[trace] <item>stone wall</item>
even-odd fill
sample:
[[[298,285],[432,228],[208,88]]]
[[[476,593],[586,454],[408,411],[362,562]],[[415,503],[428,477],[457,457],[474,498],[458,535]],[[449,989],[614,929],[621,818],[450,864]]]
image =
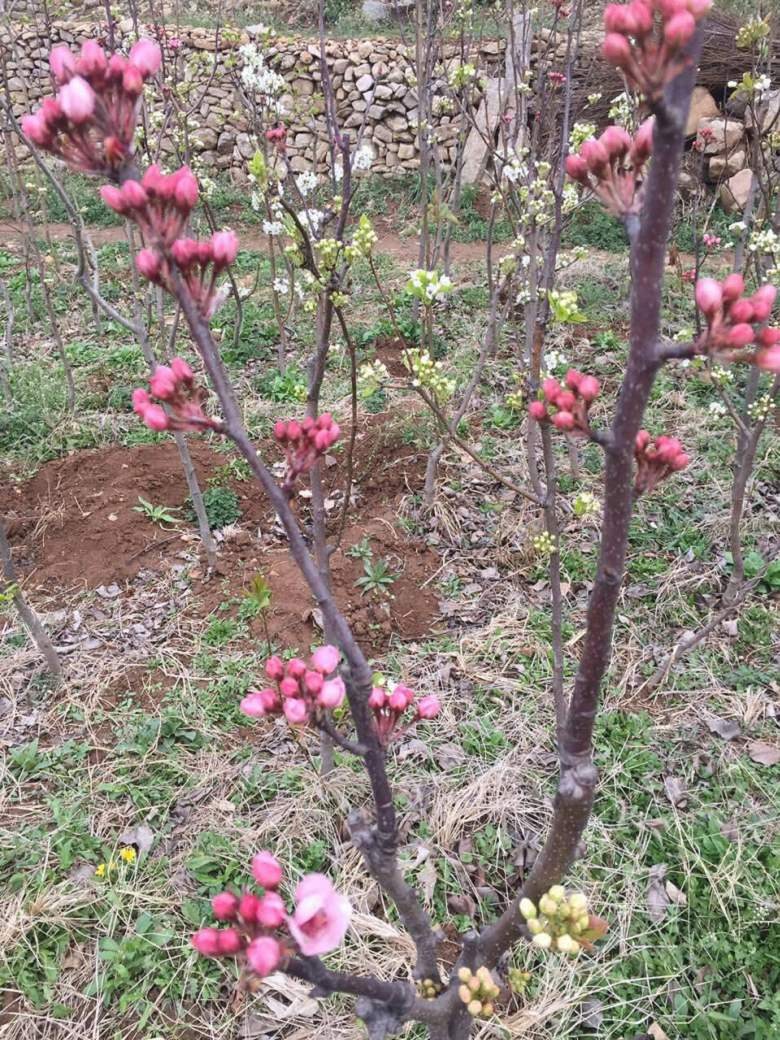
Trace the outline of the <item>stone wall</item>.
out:
[[[339,124],[372,148],[374,172],[385,176],[418,168],[419,164],[415,127],[418,111],[412,61],[406,44],[394,39],[327,40],[325,54],[335,88]],[[252,30],[224,32],[218,42],[212,29],[186,28],[175,43],[176,60],[191,88],[187,98],[195,107],[191,143],[198,172],[228,172],[238,183],[246,178],[246,161],[255,151],[255,143],[235,87],[239,68],[238,47],[252,39]],[[290,89],[285,97],[289,157],[293,170],[327,169],[329,151],[322,99],[319,44],[296,38],[275,38],[265,52],[272,68],[283,76]],[[700,131],[701,152],[692,152],[686,166],[687,187],[695,187],[701,178],[719,187],[723,204],[732,209],[741,204],[751,180],[746,169],[746,137],[755,131],[737,105],[724,114],[707,88],[698,87],[695,94],[687,132],[692,142]],[[50,35],[32,23],[22,24],[9,35],[7,27],[0,30],[0,46],[5,53],[12,101],[17,114],[31,110],[51,88],[47,58],[52,45],[63,42],[75,47],[88,37],[104,37],[97,22],[53,23]],[[498,82],[504,71],[504,42],[486,40],[472,59],[489,79],[486,111],[494,109]],[[780,89],[767,94],[759,128],[777,157],[780,129]],[[460,128],[453,116],[442,114],[434,118],[441,159],[445,163],[453,159]],[[118,25],[120,42],[132,43],[132,24],[128,21]],[[586,55],[598,46],[588,33],[582,43]],[[162,140],[162,154],[174,152],[173,142]],[[456,60],[454,44],[445,54],[445,63]],[[470,156],[468,166],[478,173],[480,164]],[[477,146],[484,149],[476,131],[471,132]],[[590,108],[581,117],[590,118]]]

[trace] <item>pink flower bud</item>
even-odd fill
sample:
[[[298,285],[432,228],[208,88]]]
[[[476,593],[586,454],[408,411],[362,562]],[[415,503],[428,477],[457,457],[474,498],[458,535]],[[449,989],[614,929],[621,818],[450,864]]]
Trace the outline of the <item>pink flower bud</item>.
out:
[[[318,452],[323,452],[327,450],[330,445],[330,440],[329,431],[322,430],[318,430],[314,437],[314,444]]]
[[[122,89],[129,97],[134,98],[139,97],[143,90],[143,78],[140,72],[134,65],[129,64],[124,71],[122,81]]]
[[[92,76],[105,70],[108,63],[106,55],[101,46],[94,40],[87,40],[82,45],[78,62],[78,71],[83,75],[88,76]]]
[[[330,709],[339,707],[343,701],[346,692],[344,683],[341,676],[325,681],[317,698],[318,704],[325,708]]]
[[[575,395],[570,390],[562,390],[556,399],[556,406],[560,409],[566,411],[570,411],[574,408],[576,401]]]
[[[757,337],[757,343],[763,347],[769,347],[774,345],[780,343],[780,328],[774,327],[768,327],[761,330]]]
[[[257,908],[256,917],[257,922],[264,927],[271,928],[279,927],[287,917],[285,904],[276,891],[268,891],[260,900]]]
[[[184,238],[175,240],[171,248],[173,258],[179,267],[186,270],[198,259],[199,244],[195,240],[188,238]]]
[[[265,889],[275,889],[279,884],[282,878],[282,868],[275,856],[266,850],[261,850],[254,855],[252,860],[251,869],[254,880]]]
[[[134,209],[140,209],[146,206],[148,201],[147,195],[140,183],[134,180],[128,180],[122,187],[121,192],[122,198],[127,207]]]
[[[548,418],[547,410],[543,402],[537,400],[530,403],[529,408],[529,413],[536,421],[540,422]]]
[[[780,343],[775,343],[774,345],[758,350],[755,356],[755,363],[759,369],[774,373],[780,373]]]
[[[332,645],[326,645],[316,649],[312,655],[311,660],[312,667],[324,675],[331,674],[338,666],[340,655],[338,648]]]
[[[288,698],[298,697],[300,690],[298,681],[291,676],[286,676],[280,683],[280,690],[283,697]]]
[[[201,955],[209,957],[216,957],[219,953],[219,934],[218,929],[211,927],[201,929],[192,935],[191,942],[193,946]]]
[[[271,936],[260,936],[251,942],[246,952],[247,960],[252,970],[260,977],[265,977],[273,973],[281,961],[282,949],[278,941]]]
[[[626,24],[626,20],[627,8],[623,5],[615,3],[608,4],[604,11],[603,21],[605,30],[609,33],[613,33],[622,34],[628,31]]]
[[[287,662],[286,669],[287,675],[297,679],[302,678],[307,670],[305,662],[299,658],[292,658]]]
[[[292,420],[287,423],[287,439],[291,441],[297,441],[301,436],[301,425],[296,420]]]
[[[730,307],[728,313],[729,321],[733,324],[751,323],[754,319],[754,308],[752,302],[743,297],[734,302]]]
[[[75,72],[75,59],[68,46],[63,44],[54,47],[50,53],[49,60],[51,69],[55,79],[58,84],[62,83],[71,75]]]
[[[408,705],[404,690],[397,687],[388,695],[388,706],[394,711],[399,713],[405,711]]]
[[[199,193],[198,182],[189,167],[184,166],[174,174],[175,179],[174,198],[176,205],[186,213],[190,212],[197,202]]]
[[[583,377],[583,373],[573,369],[569,369],[566,374],[565,379],[566,386],[571,390],[578,391],[580,383]]]
[[[769,284],[765,284],[756,291],[752,298],[752,302],[755,313],[755,320],[762,322],[767,320],[775,303],[777,292],[775,286]]]
[[[161,267],[161,261],[159,256],[155,250],[148,248],[144,248],[138,252],[135,260],[137,269],[142,276],[153,282],[157,281],[160,275]]]
[[[106,205],[117,213],[123,214],[127,212],[127,206],[121,190],[111,185],[104,185],[99,190],[101,197]]]
[[[604,145],[599,141],[594,138],[589,138],[582,145],[580,151],[580,155],[592,172],[597,175],[603,172],[610,162],[610,156]]]
[[[385,691],[379,687],[373,687],[368,699],[368,703],[371,708],[375,710],[381,709],[385,704],[387,699]]]
[[[288,698],[283,703],[282,709],[287,721],[292,725],[302,725],[307,721],[308,715],[308,709],[306,704],[302,699],[294,698]]]
[[[22,131],[27,139],[38,146],[45,147],[49,142],[51,134],[46,122],[40,114],[38,113],[31,115],[26,115],[22,117],[21,124]]]
[[[84,123],[92,117],[95,107],[95,94],[92,88],[86,80],[80,76],[74,76],[59,91],[57,99],[64,113],[73,123],[78,124]]]
[[[753,342],[754,338],[754,333],[751,325],[745,323],[734,325],[730,330],[727,337],[729,345],[736,347],[743,347]]]
[[[194,379],[194,374],[189,364],[180,357],[174,357],[171,362],[171,369],[175,378],[179,382],[188,383],[192,383]]]
[[[113,53],[109,59],[105,77],[113,82],[118,83],[122,81],[128,64],[126,59],[121,54]]]
[[[323,676],[319,672],[311,671],[307,671],[304,676],[303,681],[305,690],[310,694],[315,695],[319,693],[322,689],[324,682]]]
[[[694,34],[696,26],[695,20],[691,14],[685,10],[674,15],[664,26],[664,38],[667,44],[671,46],[681,47],[688,43]]]
[[[274,424],[273,435],[278,441],[283,442],[287,439],[287,424],[283,421],[279,420]]]
[[[588,177],[588,166],[581,156],[572,154],[567,157],[565,163],[566,172],[572,180],[582,183],[587,183]]]
[[[155,41],[147,38],[142,38],[135,43],[130,51],[129,57],[132,62],[145,78],[155,74],[160,67],[162,59],[160,47]]]
[[[260,897],[253,893],[249,892],[245,892],[241,897],[239,901],[238,912],[242,919],[248,924],[256,923],[257,910],[260,903]]]
[[[542,382],[542,390],[545,397],[548,401],[554,404],[558,395],[561,391],[561,387],[559,383],[555,378],[549,377]]]
[[[723,293],[720,284],[712,278],[702,278],[697,281],[695,291],[695,296],[696,304],[706,316],[711,317],[715,315],[722,305],[723,299]]]
[[[232,264],[236,257],[238,250],[238,239],[236,235],[233,231],[216,232],[211,239],[211,244],[215,263],[222,267]]]
[[[740,297],[744,293],[745,287],[743,278],[739,273],[734,273],[726,277],[721,286],[722,295],[724,302],[732,302]]]
[[[252,691],[245,696],[240,702],[240,711],[247,716],[255,718],[264,716],[267,711],[265,699],[258,691]]]
[[[317,427],[321,429],[326,429],[330,427],[333,421],[331,413],[327,412],[323,412],[318,418],[316,422]]]
[[[596,377],[589,375],[582,376],[578,390],[579,395],[585,402],[592,402],[600,394],[600,382]]]
[[[697,21],[707,13],[712,8],[712,0],[687,0],[687,7],[690,12]]]
[[[642,451],[646,448],[650,441],[650,436],[649,432],[643,429],[638,432],[636,437],[635,444],[637,451]]]
[[[653,12],[650,6],[641,0],[635,0],[630,6],[630,10],[634,23],[634,35],[644,35],[650,32],[653,26]]]
[[[162,400],[170,400],[176,395],[177,389],[176,379],[172,370],[168,365],[158,365],[150,379],[150,388],[152,395]]]
[[[639,128],[634,138],[632,150],[633,161],[637,165],[643,164],[651,154],[652,150],[655,121],[654,116],[643,122]]]
[[[685,452],[680,451],[668,462],[673,471],[680,471],[688,466],[690,462],[690,457]]]
[[[553,416],[552,421],[556,428],[567,431],[574,428],[575,422],[573,414],[567,411],[559,411]]]
[[[627,153],[632,144],[632,139],[626,130],[622,127],[613,125],[606,128],[599,138],[601,144],[612,158],[619,157]]]
[[[268,678],[278,682],[284,675],[284,665],[282,661],[278,656],[275,655],[268,658],[265,664],[265,672]]]
[[[218,931],[218,954],[226,956],[234,955],[241,949],[243,944],[240,933],[235,928],[229,928]]]
[[[141,417],[145,425],[151,429],[160,432],[168,429],[170,424],[169,418],[161,406],[154,404],[150,404],[143,413]]]
[[[421,698],[417,704],[417,714],[422,719],[431,719],[437,716],[442,708],[438,697],[434,695],[429,695]]]
[[[605,37],[602,47],[602,53],[605,59],[612,64],[620,68],[627,66],[631,60],[631,46],[626,37],[616,32],[610,32]]]
[[[141,388],[138,388],[133,391],[132,398],[133,409],[137,414],[142,415],[145,410],[150,406],[151,400],[147,391]]]
[[[211,903],[214,916],[219,920],[225,921],[234,920],[238,912],[239,906],[239,899],[235,894],[225,891],[213,897]]]

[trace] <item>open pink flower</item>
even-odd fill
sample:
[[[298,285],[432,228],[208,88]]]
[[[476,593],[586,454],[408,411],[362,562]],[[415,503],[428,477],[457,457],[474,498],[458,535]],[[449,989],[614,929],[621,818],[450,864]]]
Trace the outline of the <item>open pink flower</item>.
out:
[[[351,916],[351,907],[347,899],[336,891],[328,878],[317,873],[305,876],[297,886],[295,894],[296,907],[293,914],[288,917],[288,927],[300,950],[306,956],[320,955],[336,949],[344,939]]]

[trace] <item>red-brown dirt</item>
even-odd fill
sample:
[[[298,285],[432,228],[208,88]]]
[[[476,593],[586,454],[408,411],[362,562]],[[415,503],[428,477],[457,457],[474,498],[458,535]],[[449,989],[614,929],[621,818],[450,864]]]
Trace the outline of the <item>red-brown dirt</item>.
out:
[[[152,503],[182,511],[189,495],[173,440],[158,444],[87,451],[47,463],[24,485],[0,487],[16,563],[28,586],[64,596],[72,590],[131,581],[141,570],[166,570],[199,549],[192,524],[164,530],[136,510],[139,494]],[[438,568],[438,559],[422,541],[409,536],[397,524],[397,511],[404,494],[421,486],[424,460],[413,447],[406,446],[375,417],[359,428],[355,460],[354,504],[344,531],[342,551],[368,537],[374,561],[384,559],[395,578],[388,595],[365,594],[354,584],[363,571],[363,561],[338,551],[331,559],[335,594],[364,645],[373,650],[383,647],[393,632],[404,638],[419,638],[429,631],[439,608],[437,596],[425,583]],[[206,615],[227,598],[240,595],[255,574],[262,574],[271,586],[270,636],[287,646],[307,646],[317,638],[312,599],[284,543],[261,491],[253,482],[221,478],[218,483],[232,487],[239,499],[241,511],[238,534],[220,546],[218,572],[205,581],[202,566],[194,569],[194,611]],[[192,437],[189,444],[202,487],[231,457]],[[329,515],[332,528],[338,526],[345,467],[341,461],[327,471],[326,482],[334,503]],[[250,631],[255,641],[264,637],[261,621],[253,620]],[[265,454],[273,461],[279,452],[271,445]],[[297,501],[307,520],[305,497]]]

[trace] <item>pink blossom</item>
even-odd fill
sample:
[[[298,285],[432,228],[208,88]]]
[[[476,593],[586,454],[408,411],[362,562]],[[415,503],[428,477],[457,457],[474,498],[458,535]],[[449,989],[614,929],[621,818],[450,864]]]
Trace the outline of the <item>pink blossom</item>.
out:
[[[218,954],[227,956],[234,955],[242,948],[243,942],[240,933],[234,928],[229,928],[218,931]]]
[[[631,47],[629,42],[626,37],[616,32],[611,32],[606,35],[602,47],[602,52],[605,59],[612,64],[620,68],[624,67],[631,61]]]
[[[265,889],[275,889],[280,883],[282,876],[282,868],[278,860],[269,851],[261,850],[255,854],[252,860],[251,869],[255,881]]]
[[[131,49],[129,56],[130,60],[145,78],[155,74],[160,67],[162,59],[160,47],[156,42],[147,38],[142,38],[135,43]]]
[[[774,373],[780,373],[780,343],[775,345],[759,349],[756,355],[756,364],[759,369]]]
[[[238,239],[236,235],[233,231],[228,230],[216,233],[212,235],[211,242],[215,266],[225,267],[233,263],[236,257],[238,250]]]
[[[128,208],[133,209],[141,209],[147,205],[148,201],[148,196],[140,183],[134,180],[126,181],[121,190],[122,198]]]
[[[681,47],[688,43],[694,34],[696,27],[696,22],[692,15],[686,11],[681,11],[670,18],[666,24],[664,30],[664,37],[667,43],[677,47]]]
[[[191,940],[192,945],[202,956],[213,957],[219,955],[219,932],[216,928],[210,927],[206,927],[201,929],[192,935]]]
[[[322,690],[324,683],[323,675],[319,672],[308,670],[305,674],[303,679],[306,692],[313,695],[317,695]]]
[[[257,691],[252,691],[240,700],[240,709],[242,713],[250,717],[263,717],[267,712],[265,701],[261,693]]]
[[[134,65],[128,65],[125,69],[122,78],[122,88],[126,95],[132,98],[136,98],[140,96],[143,91],[143,87],[144,81],[141,73]]]
[[[754,320],[754,312],[753,303],[744,297],[737,300],[730,306],[728,314],[729,322],[733,324],[749,323]]]
[[[280,682],[280,691],[283,697],[288,698],[297,697],[300,692],[299,686],[297,680],[288,675]]]
[[[743,277],[737,273],[733,273],[725,278],[721,286],[724,302],[732,302],[742,296],[745,290],[745,285]]]
[[[306,671],[306,663],[300,658],[294,657],[287,662],[286,669],[287,674],[297,680],[302,678]]]
[[[562,430],[567,431],[574,429],[575,421],[573,414],[567,411],[558,411],[552,418],[553,425]]]
[[[308,711],[306,703],[302,699],[294,698],[288,698],[283,701],[282,709],[288,721],[291,725],[300,725],[305,723],[308,718]]]
[[[239,903],[239,913],[244,922],[248,924],[252,924],[256,923],[257,917],[257,913],[260,903],[260,897],[254,893],[246,892],[241,897]]]
[[[159,278],[161,269],[161,259],[155,250],[148,248],[144,248],[139,251],[136,257],[136,267],[141,275],[151,281],[155,282]]]
[[[741,347],[746,346],[754,341],[755,335],[751,325],[745,323],[741,323],[733,326],[730,330],[727,338],[730,345],[734,347]]]
[[[166,365],[157,365],[149,382],[150,388],[152,395],[162,400],[168,400],[174,396],[177,390],[177,381],[171,368]]]
[[[80,76],[74,76],[60,89],[57,99],[64,113],[73,123],[78,124],[88,121],[92,117],[95,107],[95,94],[92,88],[86,80]]]
[[[296,889],[295,896],[296,905],[294,912],[288,919],[288,927],[300,950],[306,957],[327,953],[337,948],[343,940],[347,930],[351,914],[351,908],[347,899],[336,891],[328,878],[321,874],[309,874],[301,880]]]
[[[317,697],[317,701],[323,708],[332,709],[339,707],[344,700],[345,692],[345,686],[342,678],[339,676],[326,681]]]
[[[282,948],[277,940],[269,936],[260,936],[252,941],[246,951],[247,961],[254,972],[262,978],[272,974],[282,959]]]
[[[441,709],[441,704],[439,698],[434,695],[429,695],[420,699],[417,704],[417,713],[419,718],[424,719],[431,719],[437,716]]]
[[[537,421],[541,421],[546,418],[548,414],[545,406],[542,401],[535,400],[530,403],[529,408],[529,415]]]
[[[191,383],[195,377],[192,369],[189,364],[180,357],[177,356],[172,359],[170,367],[176,380],[185,383]]]
[[[40,113],[30,115],[25,115],[21,121],[21,127],[24,134],[27,139],[38,146],[45,147],[51,137],[46,121]]]
[[[339,663],[340,655],[338,648],[331,645],[326,645],[316,649],[312,655],[311,662],[313,667],[324,675],[329,675],[335,670]]]
[[[84,76],[90,76],[104,71],[108,64],[108,60],[102,47],[94,40],[87,40],[82,45],[79,58],[76,64],[78,72]]]
[[[373,709],[380,709],[384,707],[387,699],[385,691],[379,687],[373,687],[368,699],[369,706]]]
[[[280,680],[284,674],[284,666],[282,660],[277,656],[272,656],[267,659],[265,666],[266,675],[273,680]]]
[[[600,394],[600,382],[596,377],[589,375],[583,375],[578,388],[578,394],[583,400],[589,403],[593,401]]]
[[[179,206],[188,213],[192,210],[197,202],[199,194],[199,189],[197,180],[189,167],[183,166],[173,175],[175,178],[174,199]]]
[[[286,908],[282,899],[275,891],[269,891],[260,899],[256,913],[256,919],[258,923],[264,927],[271,928],[279,927],[283,922],[287,915]]]
[[[722,305],[723,299],[723,291],[721,285],[715,280],[711,278],[700,278],[696,284],[695,297],[697,305],[702,312],[706,315],[712,315],[716,313]]]
[[[75,70],[75,60],[68,46],[63,44],[54,47],[50,53],[49,60],[51,69],[57,83],[61,85]]]
[[[214,896],[211,902],[213,912],[215,917],[219,920],[232,920],[237,916],[239,905],[239,899],[235,894],[226,891]]]

